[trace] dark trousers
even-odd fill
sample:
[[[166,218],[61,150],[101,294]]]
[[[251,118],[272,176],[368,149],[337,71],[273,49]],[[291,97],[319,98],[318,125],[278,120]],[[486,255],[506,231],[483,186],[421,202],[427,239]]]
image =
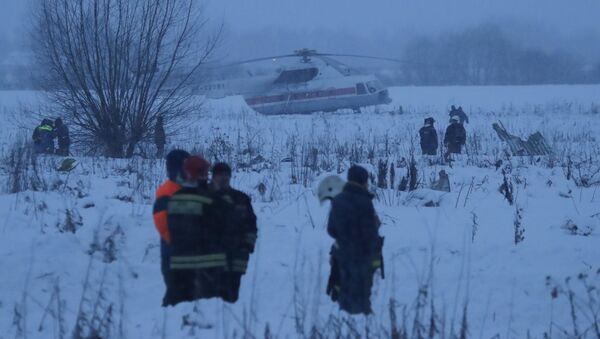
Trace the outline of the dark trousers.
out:
[[[168,278],[170,263],[170,247],[165,241],[161,239],[160,243],[161,261],[161,270],[165,284],[166,286],[168,282]]]
[[[362,259],[353,259],[342,256],[337,258],[333,256],[330,277],[327,291],[333,301],[337,301],[341,309],[351,314],[368,314],[372,313],[370,297],[372,288],[374,271],[369,261]]]
[[[452,143],[448,144],[448,153],[455,154],[461,154],[462,152],[462,145],[457,143]]]
[[[224,272],[221,276],[221,296],[224,301],[230,303],[235,303],[239,298],[239,292],[241,281],[242,274],[234,272]]]
[[[429,155],[433,156],[437,155],[437,149],[432,148],[422,147],[422,154],[425,155]]]
[[[209,299],[221,296],[221,283],[222,269],[218,268],[209,268],[211,269],[193,270],[169,270],[167,277],[167,288],[163,302],[163,307],[170,306],[174,306],[182,302],[189,302],[201,299]]]

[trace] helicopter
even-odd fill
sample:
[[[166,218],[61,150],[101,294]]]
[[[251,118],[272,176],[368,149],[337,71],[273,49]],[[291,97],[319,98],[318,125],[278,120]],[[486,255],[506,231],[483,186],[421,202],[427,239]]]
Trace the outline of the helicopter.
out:
[[[287,66],[282,66],[273,74],[251,76],[247,79],[237,79],[225,80],[201,84],[197,88],[198,93],[204,95],[208,98],[216,99],[234,95],[242,95],[244,100],[249,107],[259,113],[265,115],[308,114],[316,112],[332,112],[343,109],[351,109],[356,112],[360,112],[362,108],[378,105],[392,103],[388,90],[375,75],[363,74],[338,61],[332,57],[348,57],[374,59],[401,62],[400,60],[359,55],[320,53],[315,50],[305,48],[295,51],[291,54],[259,58],[237,62],[220,67],[232,67],[269,60],[274,61],[287,58],[298,58],[297,63]]]

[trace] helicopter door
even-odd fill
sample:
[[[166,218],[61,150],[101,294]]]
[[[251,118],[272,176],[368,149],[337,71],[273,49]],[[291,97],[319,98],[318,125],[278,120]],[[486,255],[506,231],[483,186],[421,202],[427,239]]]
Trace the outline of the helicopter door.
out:
[[[362,95],[367,94],[366,88],[364,84],[362,83],[358,83],[357,85],[356,83],[357,93],[358,95]]]

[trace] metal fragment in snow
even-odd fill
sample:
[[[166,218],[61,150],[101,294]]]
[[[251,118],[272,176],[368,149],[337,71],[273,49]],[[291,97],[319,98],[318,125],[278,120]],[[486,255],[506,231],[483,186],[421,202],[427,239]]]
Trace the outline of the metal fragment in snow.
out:
[[[527,141],[524,141],[520,138],[511,134],[505,129],[503,125],[494,122],[493,127],[500,139],[508,144],[512,154],[516,156],[524,156],[528,155],[530,156],[547,155],[552,153],[552,150],[541,133],[537,132],[528,137]]]

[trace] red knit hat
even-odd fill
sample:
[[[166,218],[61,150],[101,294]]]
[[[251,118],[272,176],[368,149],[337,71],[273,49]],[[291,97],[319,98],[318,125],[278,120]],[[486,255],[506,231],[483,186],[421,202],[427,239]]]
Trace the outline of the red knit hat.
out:
[[[210,163],[202,157],[198,156],[191,156],[184,161],[183,170],[185,174],[186,181],[194,182],[208,179],[208,175],[210,167]]]

